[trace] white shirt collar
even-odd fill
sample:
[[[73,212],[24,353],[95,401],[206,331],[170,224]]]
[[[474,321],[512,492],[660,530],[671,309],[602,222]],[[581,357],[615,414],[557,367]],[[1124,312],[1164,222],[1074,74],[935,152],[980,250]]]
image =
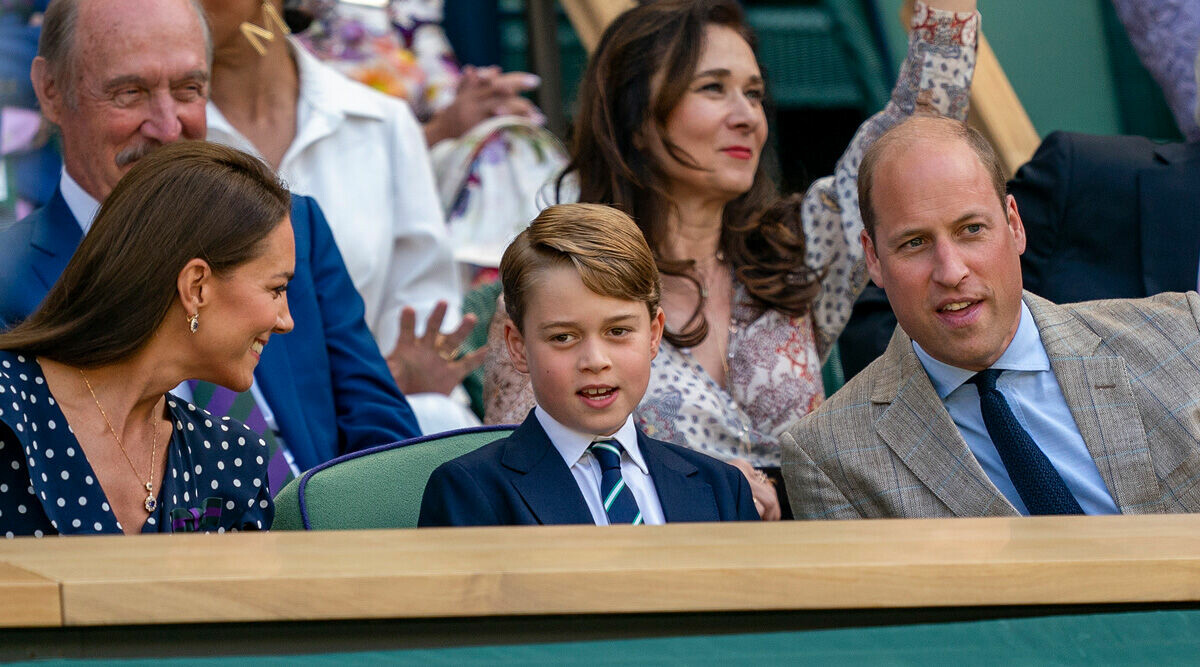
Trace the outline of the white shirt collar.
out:
[[[69,175],[64,167],[61,172],[60,189],[61,194],[71,212],[80,226],[84,235],[88,232],[100,208],[100,203],[88,193]]]
[[[991,367],[1008,370],[1035,371],[1049,371],[1051,367],[1035,321],[1027,305],[1022,300],[1020,318],[1018,328],[1012,340],[1004,352]],[[946,364],[935,359],[919,346],[916,341],[912,341],[912,346],[928,375],[940,398],[945,400],[947,396],[973,376],[975,372]]]
[[[388,118],[389,114],[383,103],[396,101],[383,93],[351,79],[319,60],[305,49],[293,36],[289,41],[297,65],[300,94],[304,101],[321,113],[337,118],[347,115],[367,116],[381,121]]]
[[[365,117],[380,121],[386,120],[392,113],[385,104],[405,104],[346,77],[308,52],[295,38],[290,37],[289,46],[296,62],[299,78],[299,96],[297,102],[296,134],[282,159],[279,172],[286,173],[293,156],[300,154],[311,144],[331,134],[349,116]],[[232,146],[263,159],[256,147],[232,125],[210,97],[206,105],[208,139]]]
[[[535,406],[534,413],[545,432],[568,466],[573,467],[583,459],[589,446],[595,441],[614,439],[618,441],[628,454],[630,458],[643,474],[649,475],[648,468],[638,448],[637,430],[631,414],[617,432],[610,436],[580,433],[563,425],[552,417],[540,406]]]

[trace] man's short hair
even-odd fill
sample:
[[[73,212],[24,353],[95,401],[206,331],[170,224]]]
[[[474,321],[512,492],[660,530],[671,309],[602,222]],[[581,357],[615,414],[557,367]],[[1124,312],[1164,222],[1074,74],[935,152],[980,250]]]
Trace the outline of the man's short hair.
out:
[[[877,218],[871,198],[874,173],[879,163],[891,148],[937,138],[958,138],[970,147],[989,174],[990,180],[1002,207],[1006,204],[1006,180],[1004,170],[993,147],[981,133],[964,122],[951,118],[932,115],[915,115],[887,130],[868,147],[860,163],[858,174],[858,187],[859,205],[864,227],[873,243],[875,239],[875,227]]]
[[[656,315],[661,295],[659,275],[654,258],[640,230],[628,215],[612,207],[595,204],[565,204],[548,207],[534,219],[528,228],[516,237],[503,254],[500,271],[507,313],[521,332],[531,287],[540,274],[558,266],[573,266],[585,286],[593,292],[602,296],[645,303],[652,318]]]
[[[46,61],[50,74],[70,109],[76,108],[78,100],[74,88],[74,79],[76,66],[74,53],[79,10],[81,0],[51,0],[44,13],[37,54]],[[198,16],[206,47],[206,59],[211,69],[213,45],[206,14],[199,0],[188,0]]]

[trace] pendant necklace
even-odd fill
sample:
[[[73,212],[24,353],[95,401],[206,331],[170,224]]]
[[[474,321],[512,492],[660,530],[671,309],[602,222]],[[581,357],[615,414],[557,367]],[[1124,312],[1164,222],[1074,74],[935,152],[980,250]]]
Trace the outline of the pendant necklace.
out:
[[[143,505],[147,513],[153,514],[157,508],[157,503],[152,482],[155,469],[156,453],[156,445],[161,424],[161,420],[155,420],[152,441],[150,468],[148,475],[143,485],[147,493]],[[82,369],[79,369],[79,373],[90,393],[107,426],[135,477],[141,482],[142,480],[130,458],[120,438],[111,423],[98,399],[90,382]],[[151,416],[152,421],[156,411],[152,409]]]

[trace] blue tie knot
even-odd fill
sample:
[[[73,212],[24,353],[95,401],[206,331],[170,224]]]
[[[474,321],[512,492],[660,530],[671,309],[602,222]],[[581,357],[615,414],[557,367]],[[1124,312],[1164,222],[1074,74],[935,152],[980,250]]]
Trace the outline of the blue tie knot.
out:
[[[995,390],[997,381],[1000,376],[1003,372],[1003,369],[989,368],[974,375],[967,381],[976,385],[981,393],[987,391]]]
[[[620,469],[620,459],[623,448],[617,440],[604,440],[592,443],[588,448],[600,465],[602,471]]]

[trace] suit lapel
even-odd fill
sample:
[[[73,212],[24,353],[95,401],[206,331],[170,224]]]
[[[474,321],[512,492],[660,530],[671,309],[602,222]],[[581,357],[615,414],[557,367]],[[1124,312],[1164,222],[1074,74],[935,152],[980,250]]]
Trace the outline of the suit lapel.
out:
[[[35,254],[32,269],[41,282],[44,289],[48,291],[58,279],[78,246],[82,238],[82,230],[58,188],[54,194],[43,211],[44,224],[37,226],[33,233],[31,245],[40,251],[40,255]]]
[[[1164,513],[1163,494],[1153,467],[1142,421],[1133,394],[1125,360],[1117,356],[1096,353],[1103,341],[1065,309],[1026,292],[1025,298],[1038,329],[1057,381],[1080,433],[1110,493],[1124,514]]]
[[[694,465],[674,453],[657,441],[647,438],[639,431],[638,444],[657,491],[665,519],[668,523],[718,521],[720,517],[711,486],[697,476],[698,470]]]
[[[886,363],[873,390],[872,403],[887,404],[875,425],[877,433],[917,478],[957,516],[1017,515],[1016,510],[991,482],[968,447],[930,381],[911,345],[911,340],[898,326],[883,358]],[[894,479],[880,480],[882,488],[894,488]]]
[[[594,524],[594,519],[572,474],[531,411],[521,426],[511,434],[501,459],[502,464],[517,474],[510,476],[512,484],[538,522],[542,524]]]
[[[1200,179],[1200,154],[1200,146],[1174,144],[1159,147],[1155,154],[1166,165],[1142,170],[1138,175],[1140,214],[1141,256],[1146,294],[1151,295],[1166,291],[1188,291],[1196,289],[1200,254],[1200,191],[1195,185]]]

